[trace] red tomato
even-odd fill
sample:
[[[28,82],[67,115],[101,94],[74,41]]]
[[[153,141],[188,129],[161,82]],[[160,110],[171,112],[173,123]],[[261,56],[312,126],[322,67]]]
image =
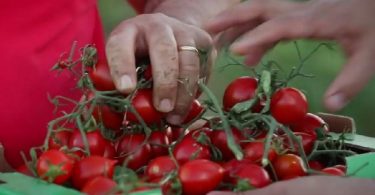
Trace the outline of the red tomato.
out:
[[[324,170],[324,165],[318,161],[313,160],[308,162],[310,168],[314,170],[321,171],[323,168]]]
[[[224,160],[225,158],[226,160],[234,158],[234,155],[230,148],[228,147],[227,136],[224,130],[214,130],[211,134],[211,136],[210,136],[212,144],[218,148],[221,152]],[[234,139],[236,143],[236,144],[240,144],[240,141],[245,138],[244,137],[241,131],[235,128],[232,128],[232,131]]]
[[[93,83],[95,88],[100,91],[109,91],[116,90],[116,88],[112,79],[109,68],[107,62],[98,62],[95,66],[94,68],[89,71],[89,76],[91,79]]]
[[[339,169],[345,173],[346,173],[347,167],[344,165],[336,165],[332,167]]]
[[[73,132],[67,131],[59,131],[57,132],[53,132],[49,140],[49,143],[48,148],[51,149],[55,149],[59,150],[60,148],[64,146],[68,146],[68,144],[70,137],[72,133]]]
[[[160,123],[163,116],[163,113],[160,112],[156,110],[157,109],[153,106],[152,95],[152,90],[150,89],[141,89],[137,91],[132,100],[132,105],[144,121],[145,123],[150,124],[158,124]],[[128,111],[127,116],[127,120],[128,120],[132,122],[138,122],[138,121],[134,114]]]
[[[160,156],[150,161],[145,171],[146,175],[150,181],[155,180],[161,179],[162,178],[167,174],[171,172],[176,169],[176,165],[173,161],[169,156]]]
[[[251,163],[242,164],[239,168],[234,171],[232,177],[237,179],[233,180],[236,185],[239,180],[240,179],[247,180],[250,185],[256,188],[260,188],[264,187],[268,185],[272,182],[268,173],[264,168],[256,164]]]
[[[120,157],[121,161],[127,160],[127,167],[132,168],[130,169],[136,170],[147,164],[150,159],[152,154],[151,147],[148,143],[144,143],[146,136],[143,134],[128,134],[130,135],[126,135],[121,139],[117,148],[117,155]]]
[[[35,177],[34,175],[26,165],[27,164],[24,164],[20,166],[15,170],[18,172],[31,177]]]
[[[303,148],[305,152],[307,155],[311,153],[313,149],[316,139],[317,138],[312,135],[307,133],[301,132],[295,132],[294,134],[302,138],[302,142]],[[298,150],[297,150],[298,146],[297,142],[296,144],[295,142],[294,147],[297,151],[294,151],[290,146],[289,140],[287,136],[288,135],[282,135],[284,136],[280,136],[283,138],[284,144],[287,148],[291,150],[294,154],[299,154]]]
[[[173,154],[176,159],[181,165],[193,159],[210,159],[211,156],[210,151],[208,146],[199,143],[191,136],[186,136],[180,141],[182,142],[177,143],[173,150]]]
[[[264,142],[254,141],[256,142],[249,142],[247,143],[243,146],[244,158],[254,163],[258,163],[261,162],[263,156],[264,150]],[[276,151],[271,147],[268,153],[268,158],[270,162],[274,161],[276,159],[277,155]]]
[[[161,156],[169,154],[168,153],[168,149],[169,143],[170,145],[169,139],[164,131],[153,131],[150,136],[148,142],[150,144],[152,153],[151,153],[153,157]]]
[[[279,180],[285,180],[295,178],[300,176],[304,176],[308,173],[306,173],[306,169],[301,158],[299,156],[292,154],[283,154],[285,155],[278,156],[274,162],[272,164],[277,176]]]
[[[308,104],[305,96],[302,92],[295,88],[288,87],[277,90],[272,96],[271,99],[271,105],[270,107],[272,116],[279,122],[283,124],[291,124],[303,119],[306,114],[308,110]]]
[[[82,192],[88,195],[106,195],[110,193],[117,185],[112,179],[106,177],[100,176],[98,176],[88,181],[84,186],[81,191]]]
[[[120,130],[120,129],[122,126],[123,119],[124,117],[124,113],[120,113],[115,111],[108,106],[106,105],[100,105],[96,106],[93,112],[93,115],[95,119],[99,122],[103,122],[101,123],[107,128],[116,131]]]
[[[116,152],[115,147],[111,142],[107,141],[105,147],[104,145],[104,150],[103,157],[110,159],[114,159],[116,156]]]
[[[96,177],[101,176],[112,178],[114,170],[114,166],[117,162],[116,160],[112,160],[99,156],[89,156],[77,162],[73,170],[72,181],[74,186],[78,189],[82,189],[83,186],[90,180]]]
[[[187,116],[186,115],[184,122],[183,120],[183,124],[186,124],[190,122],[203,112],[204,108],[203,107],[198,100],[195,100],[193,101]]]
[[[224,169],[224,181],[228,182],[232,182],[236,179],[234,174],[237,170],[243,166],[243,165],[253,163],[245,159],[241,160],[233,159],[231,160],[223,163],[222,166]]]
[[[213,190],[220,184],[223,179],[224,169],[218,164],[208,160],[202,159],[198,159],[186,163],[181,167],[178,173],[178,177],[182,185],[183,194],[188,195],[204,195],[209,192]]]
[[[225,110],[228,111],[235,105],[238,103],[254,98],[255,92],[257,88],[258,84],[258,83],[257,79],[251,77],[245,76],[236,79],[229,84],[226,89],[224,93],[223,101],[223,105]]]
[[[36,168],[38,176],[45,180],[51,182],[58,184],[62,184],[64,183],[71,177],[74,164],[74,160],[72,159],[67,155],[61,151],[52,149],[53,150],[48,150],[42,153],[37,162]]]
[[[167,132],[168,138],[169,136],[170,143],[177,141],[180,137],[185,135],[189,133],[190,132],[189,129],[185,129],[181,127],[171,127]]]
[[[317,136],[316,129],[321,128],[323,128],[324,132],[327,133],[329,132],[328,127],[324,120],[320,117],[316,115],[311,113],[307,113],[302,120],[300,120],[295,123],[290,125],[290,128],[295,132],[304,132],[310,134],[311,134],[316,138]]]
[[[322,168],[322,172],[323,172],[329,175],[338,176],[345,176],[345,172],[340,169],[341,168],[332,167],[328,167],[323,169]]]
[[[90,151],[90,155],[94,155],[103,156],[105,149],[105,147],[107,142],[98,129],[97,131],[93,131],[86,133],[86,135]],[[69,143],[69,148],[77,147],[82,149],[85,150],[84,142],[83,141],[82,136],[79,130],[74,130],[73,133],[70,138]],[[77,152],[77,156],[82,156],[82,152]]]

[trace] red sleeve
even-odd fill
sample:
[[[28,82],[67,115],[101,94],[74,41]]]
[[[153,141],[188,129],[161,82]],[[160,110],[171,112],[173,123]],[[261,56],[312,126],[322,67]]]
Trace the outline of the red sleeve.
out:
[[[138,14],[141,13],[145,12],[144,11],[145,5],[147,0],[128,0],[129,4],[135,9]]]

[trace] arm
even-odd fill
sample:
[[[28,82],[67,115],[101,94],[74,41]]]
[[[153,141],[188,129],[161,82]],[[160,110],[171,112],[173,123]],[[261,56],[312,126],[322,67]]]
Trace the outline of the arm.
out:
[[[191,103],[195,97],[198,86],[197,85],[201,72],[199,55],[192,51],[182,51],[178,48],[182,46],[191,46],[200,49],[208,49],[212,48],[212,43],[211,36],[199,27],[208,19],[234,4],[240,2],[237,0],[148,0],[144,11],[148,14],[142,14],[130,19],[123,21],[111,34],[108,40],[106,50],[109,64],[114,82],[118,90],[124,93],[128,93],[135,89],[137,81],[135,67],[135,58],[149,56],[151,61],[153,78],[153,103],[156,109],[161,112],[168,113],[167,120],[173,124],[180,124],[189,110]]]

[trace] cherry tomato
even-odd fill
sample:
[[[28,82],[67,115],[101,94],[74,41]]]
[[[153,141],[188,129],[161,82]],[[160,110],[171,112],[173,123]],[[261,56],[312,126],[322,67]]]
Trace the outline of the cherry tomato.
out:
[[[332,167],[339,169],[345,173],[346,173],[347,167],[344,165],[336,165]]]
[[[89,76],[91,79],[93,83],[95,88],[100,91],[109,91],[116,90],[116,88],[112,79],[107,62],[103,61],[101,61],[97,63],[94,68],[89,71]]]
[[[214,162],[208,160],[202,159],[198,159],[186,163],[182,165],[178,173],[178,177],[182,185],[183,194],[188,195],[204,195],[209,192],[213,190],[220,184],[223,179],[224,169],[218,164]]]
[[[270,107],[272,116],[279,122],[283,124],[292,124],[300,120],[302,120],[307,113],[308,108],[308,104],[305,96],[302,92],[295,88],[287,87],[278,90],[272,95],[271,99],[271,103]]]
[[[145,171],[146,175],[150,181],[160,179],[177,168],[175,163],[173,161],[169,156],[160,156],[150,161]]]
[[[150,136],[148,142],[149,143],[151,147],[152,155],[154,157],[166,155],[168,154],[168,149],[169,143],[170,145],[169,139],[164,131],[153,131]]]
[[[93,113],[94,118],[99,122],[103,122],[101,123],[107,128],[116,131],[120,130],[121,126],[122,128],[123,117],[124,119],[124,114],[115,111],[108,106],[106,105],[99,105],[94,108]]]
[[[312,135],[307,133],[301,132],[297,132],[293,133],[298,137],[298,136],[301,137],[302,141],[302,143],[304,151],[307,155],[311,153],[313,149],[316,139],[317,138]],[[291,152],[295,154],[299,154],[298,149],[297,151],[298,145],[295,141],[294,145],[294,149],[297,149],[293,151],[290,145],[289,140],[287,136],[288,135],[284,135],[282,136],[281,136],[284,142],[284,144]]]
[[[327,134],[329,132],[328,127],[328,126],[322,118],[316,115],[311,113],[307,113],[304,117],[304,118],[290,125],[290,128],[295,132],[304,132],[313,135],[315,138],[315,140],[317,136],[316,129],[321,128],[323,128],[323,132]]]
[[[222,163],[222,167],[224,168],[224,181],[228,182],[232,182],[236,179],[234,174],[235,174],[236,171],[244,165],[246,164],[253,163],[248,160],[245,159],[241,160],[233,159],[227,162]]]
[[[224,130],[214,130],[211,134],[211,136],[210,136],[212,144],[218,148],[221,152],[224,160],[225,158],[226,160],[234,158],[234,155],[230,148],[228,147],[227,136],[227,135]],[[240,144],[240,141],[244,139],[244,136],[243,136],[241,131],[235,128],[232,128],[232,131],[234,139],[236,144]]]
[[[323,169],[324,169],[324,165],[318,161],[314,160],[308,162],[310,168],[315,170],[320,171]]]
[[[84,186],[81,191],[82,192],[88,195],[106,195],[110,193],[117,185],[112,179],[106,177],[100,176],[98,176],[88,181]]]
[[[244,159],[246,159],[254,163],[258,163],[261,162],[263,156],[264,150],[264,142],[254,141],[256,142],[250,142],[246,143],[243,147]],[[274,161],[276,159],[277,155],[276,151],[271,147],[268,153],[268,158],[270,162]]]
[[[90,155],[94,155],[103,156],[104,153],[107,140],[103,137],[99,130],[95,130],[97,131],[93,131],[86,133],[86,135],[90,151]],[[79,130],[74,130],[70,138],[69,143],[69,148],[75,148],[73,147],[80,148],[84,150],[85,150],[84,142],[83,141],[82,136]],[[81,156],[83,155],[81,151],[76,152],[77,156]]]
[[[232,178],[236,178],[233,183],[236,184],[239,180],[240,179],[245,180],[252,186],[256,188],[260,188],[264,187],[268,185],[272,182],[268,173],[264,168],[256,164],[250,163],[245,163],[247,164],[243,164],[231,174]]]
[[[332,167],[328,167],[323,169],[322,168],[322,172],[323,172],[329,175],[338,176],[345,176],[345,172],[340,169],[341,168]]]
[[[52,149],[53,150],[48,150],[42,153],[37,162],[36,169],[38,175],[44,180],[58,184],[62,184],[64,183],[71,177],[74,164],[74,160],[67,155],[63,152],[58,150]]]
[[[96,177],[101,176],[105,177],[112,178],[114,170],[114,166],[117,162],[116,160],[112,160],[99,156],[89,156],[77,162],[73,170],[72,181],[74,186],[78,189],[82,189],[83,186],[90,180]]]
[[[187,116],[186,115],[184,122],[183,120],[183,124],[186,124],[190,122],[203,112],[204,108],[203,107],[198,100],[195,100],[193,101]]]
[[[283,154],[285,155],[278,156],[272,164],[277,176],[279,180],[285,180],[294,178],[307,175],[306,170],[306,169],[301,158],[298,156],[294,154]]]
[[[210,151],[208,146],[199,143],[192,137],[194,136],[186,136],[180,141],[182,142],[177,143],[173,150],[173,154],[176,159],[179,163],[181,165],[193,159],[210,159],[211,156]]]
[[[163,113],[160,112],[156,110],[157,109],[153,106],[152,95],[152,90],[150,89],[141,89],[137,91],[132,100],[132,105],[137,112],[144,121],[145,123],[150,124],[158,124],[160,123],[163,116]],[[127,112],[127,120],[131,121],[132,122],[138,122],[138,121],[134,114],[130,112]]]
[[[48,148],[51,149],[55,149],[59,150],[60,148],[64,146],[68,146],[68,144],[70,137],[72,133],[73,132],[67,131],[59,131],[57,132],[53,132],[49,140]]]
[[[130,135],[126,135],[121,139],[117,148],[117,154],[120,158],[121,160],[121,164],[126,158],[128,165],[127,163],[127,167],[131,169],[136,170],[147,164],[151,157],[152,152],[150,144],[144,142],[146,138],[147,137],[143,134],[128,134]]]
[[[104,150],[103,157],[110,159],[114,159],[116,156],[116,152],[115,147],[111,142],[107,141],[104,147]]]
[[[255,96],[255,92],[257,88],[258,84],[258,83],[257,79],[251,77],[245,76],[244,77],[240,77],[231,82],[227,87],[224,93],[223,101],[223,105],[225,110],[228,111],[235,105],[238,103],[246,101],[251,99]]]

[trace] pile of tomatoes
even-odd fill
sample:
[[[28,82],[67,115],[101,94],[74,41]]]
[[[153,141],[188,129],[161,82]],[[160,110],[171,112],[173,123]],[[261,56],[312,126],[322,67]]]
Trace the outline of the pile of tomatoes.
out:
[[[237,78],[227,86],[223,99],[222,106],[203,83],[199,84],[207,99],[204,103],[194,100],[183,124],[179,126],[169,125],[164,118],[165,114],[156,110],[152,103],[152,81],[151,66],[146,63],[138,67],[139,79],[138,89],[131,94],[121,94],[117,92],[110,76],[108,66],[104,61],[88,60],[84,52],[79,62],[85,67],[78,83],[83,95],[71,113],[67,113],[49,123],[49,132],[44,146],[33,152],[32,160],[17,169],[21,172],[57,184],[77,189],[90,195],[109,194],[127,194],[138,191],[160,188],[164,194],[202,195],[214,190],[233,191],[243,191],[267,186],[274,182],[316,174],[324,174],[342,176],[346,174],[345,166],[338,155],[334,155],[335,160],[326,160],[333,156],[325,151],[333,152],[338,143],[330,139],[328,127],[322,118],[308,111],[308,103],[306,97],[299,89],[288,87],[283,83],[274,81],[270,70],[263,70],[262,74],[253,77],[247,76]],[[191,124],[200,120],[200,127],[190,128]],[[203,114],[211,109],[210,118]]]

